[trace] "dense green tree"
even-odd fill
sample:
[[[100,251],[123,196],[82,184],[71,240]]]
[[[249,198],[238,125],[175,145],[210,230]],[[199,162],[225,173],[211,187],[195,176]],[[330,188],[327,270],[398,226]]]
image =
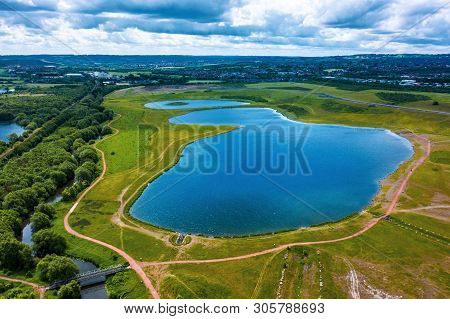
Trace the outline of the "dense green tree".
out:
[[[80,163],[83,163],[89,161],[96,163],[99,159],[98,155],[96,151],[90,147],[85,147],[87,148],[83,148],[82,150],[78,155],[78,156]]]
[[[33,184],[32,188],[36,193],[38,198],[46,198],[50,197],[50,194],[46,187],[46,185],[42,182],[37,182]]]
[[[90,119],[84,118],[86,119],[82,119],[78,121],[76,127],[80,129],[82,129],[90,126],[92,122]]]
[[[36,191],[31,187],[27,187],[10,193],[5,196],[3,203],[3,209],[12,209],[21,212],[27,216],[37,203],[38,195]]]
[[[33,242],[33,250],[37,257],[42,257],[49,254],[63,254],[67,247],[67,243],[64,237],[63,237],[52,230],[48,229],[43,229],[33,234],[32,238]]]
[[[36,296],[35,292],[30,288],[28,287],[16,287],[11,289],[6,292],[5,297],[8,299],[34,299]]]
[[[92,172],[86,168],[84,167],[79,167],[75,172],[75,181],[80,182],[85,182],[83,181],[89,182],[93,180],[94,176]]]
[[[14,288],[14,284],[12,282],[6,281],[1,281],[0,284],[0,294],[1,294],[13,288]]]
[[[62,196],[64,201],[68,201],[76,197],[77,193],[76,189],[73,187],[66,187],[62,193]]]
[[[53,281],[66,279],[72,277],[78,273],[78,269],[74,263],[70,258],[53,254],[46,256],[39,261],[36,268],[40,279],[47,282],[53,282]]]
[[[103,126],[101,133],[102,136],[108,135],[113,133],[112,129],[108,125],[104,125],[106,126]]]
[[[53,219],[56,215],[56,211],[54,207],[51,205],[45,203],[41,203],[35,208],[35,212],[40,212],[46,214],[49,219]]]
[[[54,170],[49,171],[47,176],[52,179],[55,183],[56,185],[61,186],[65,184],[68,180],[66,175],[63,171],[58,169],[54,169]]]
[[[75,150],[87,144],[86,143],[82,138],[77,138],[73,143],[72,148]]]
[[[69,161],[64,161],[59,167],[60,170],[64,172],[67,178],[68,179],[70,180],[74,178],[74,173],[77,167],[78,166],[74,163]]]
[[[21,232],[21,220],[18,212],[13,210],[0,210],[0,234],[9,234],[13,236],[19,236]]]
[[[45,214],[41,212],[38,211],[33,214],[31,218],[31,223],[32,230],[33,232],[37,232],[43,229],[46,229],[51,227],[51,221],[49,217]]]
[[[58,291],[57,295],[59,299],[77,299],[81,298],[81,290],[80,286],[77,281],[73,280],[68,283],[68,284],[61,286],[59,290]]]
[[[98,137],[96,136],[99,136],[100,132],[98,127],[94,126],[90,126],[90,127],[85,128],[78,131],[77,134],[80,137],[85,141],[87,142]]]
[[[33,261],[30,247],[20,242],[15,238],[11,236],[5,235],[0,235],[0,267],[1,267],[13,270],[27,269],[31,266]]]
[[[30,122],[26,127],[27,130],[32,131],[38,128],[38,124],[35,122]]]
[[[10,121],[14,120],[14,116],[13,114],[8,112],[0,111],[0,122],[5,121]]]
[[[8,140],[12,143],[14,143],[19,140],[19,137],[17,133],[13,133],[9,134],[7,138],[8,138]]]

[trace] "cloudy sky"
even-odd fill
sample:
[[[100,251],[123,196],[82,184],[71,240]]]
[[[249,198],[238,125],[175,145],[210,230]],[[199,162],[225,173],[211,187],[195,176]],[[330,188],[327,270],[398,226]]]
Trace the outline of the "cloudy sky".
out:
[[[69,54],[190,54],[213,55],[299,55],[303,56],[336,55],[363,53],[450,53],[450,0],[141,0],[0,0],[0,54],[64,53]]]

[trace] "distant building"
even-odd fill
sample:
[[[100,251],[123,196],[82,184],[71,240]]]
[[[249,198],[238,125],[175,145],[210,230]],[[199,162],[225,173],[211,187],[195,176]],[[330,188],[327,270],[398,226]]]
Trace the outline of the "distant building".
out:
[[[107,79],[111,78],[111,75],[106,72],[103,72],[96,71],[92,72],[88,72],[88,74],[95,78],[103,79]]]
[[[66,76],[64,77],[83,77],[83,74],[79,73],[68,73],[64,75]]]
[[[399,85],[406,86],[410,86],[417,85],[417,82],[414,80],[402,80],[399,84]]]

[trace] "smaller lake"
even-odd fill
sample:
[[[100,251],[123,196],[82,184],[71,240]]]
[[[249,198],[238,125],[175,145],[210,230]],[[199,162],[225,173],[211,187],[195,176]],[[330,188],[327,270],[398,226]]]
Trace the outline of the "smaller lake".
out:
[[[8,135],[15,133],[20,136],[25,130],[24,129],[24,128],[19,125],[15,123],[7,122],[0,122],[0,140],[7,142],[8,142]]]
[[[179,109],[202,108],[227,107],[247,105],[250,103],[245,102],[230,100],[221,100],[217,99],[217,100],[212,99],[204,100],[199,99],[197,100],[192,100],[186,99],[188,100],[169,100],[153,102],[145,104],[145,107],[155,109]]]

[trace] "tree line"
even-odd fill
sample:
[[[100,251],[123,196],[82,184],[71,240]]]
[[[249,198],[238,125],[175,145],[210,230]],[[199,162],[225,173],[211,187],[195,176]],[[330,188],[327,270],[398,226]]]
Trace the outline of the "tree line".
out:
[[[59,190],[72,182],[62,193],[65,200],[73,199],[99,175],[99,155],[90,145],[94,140],[111,133],[111,129],[104,125],[105,121],[112,119],[115,114],[102,106],[103,97],[110,89],[94,86],[80,101],[43,124],[36,136],[39,140],[22,143],[12,156],[6,160],[0,168],[0,268],[15,272],[19,271],[32,272],[36,270],[41,280],[50,282],[71,277],[78,271],[71,259],[63,256],[67,247],[66,239],[51,229],[56,215],[54,208],[45,202]],[[31,220],[33,245],[30,247],[20,241],[22,225],[29,219]],[[60,288],[58,295],[63,298],[79,297],[79,284],[70,283]]]

